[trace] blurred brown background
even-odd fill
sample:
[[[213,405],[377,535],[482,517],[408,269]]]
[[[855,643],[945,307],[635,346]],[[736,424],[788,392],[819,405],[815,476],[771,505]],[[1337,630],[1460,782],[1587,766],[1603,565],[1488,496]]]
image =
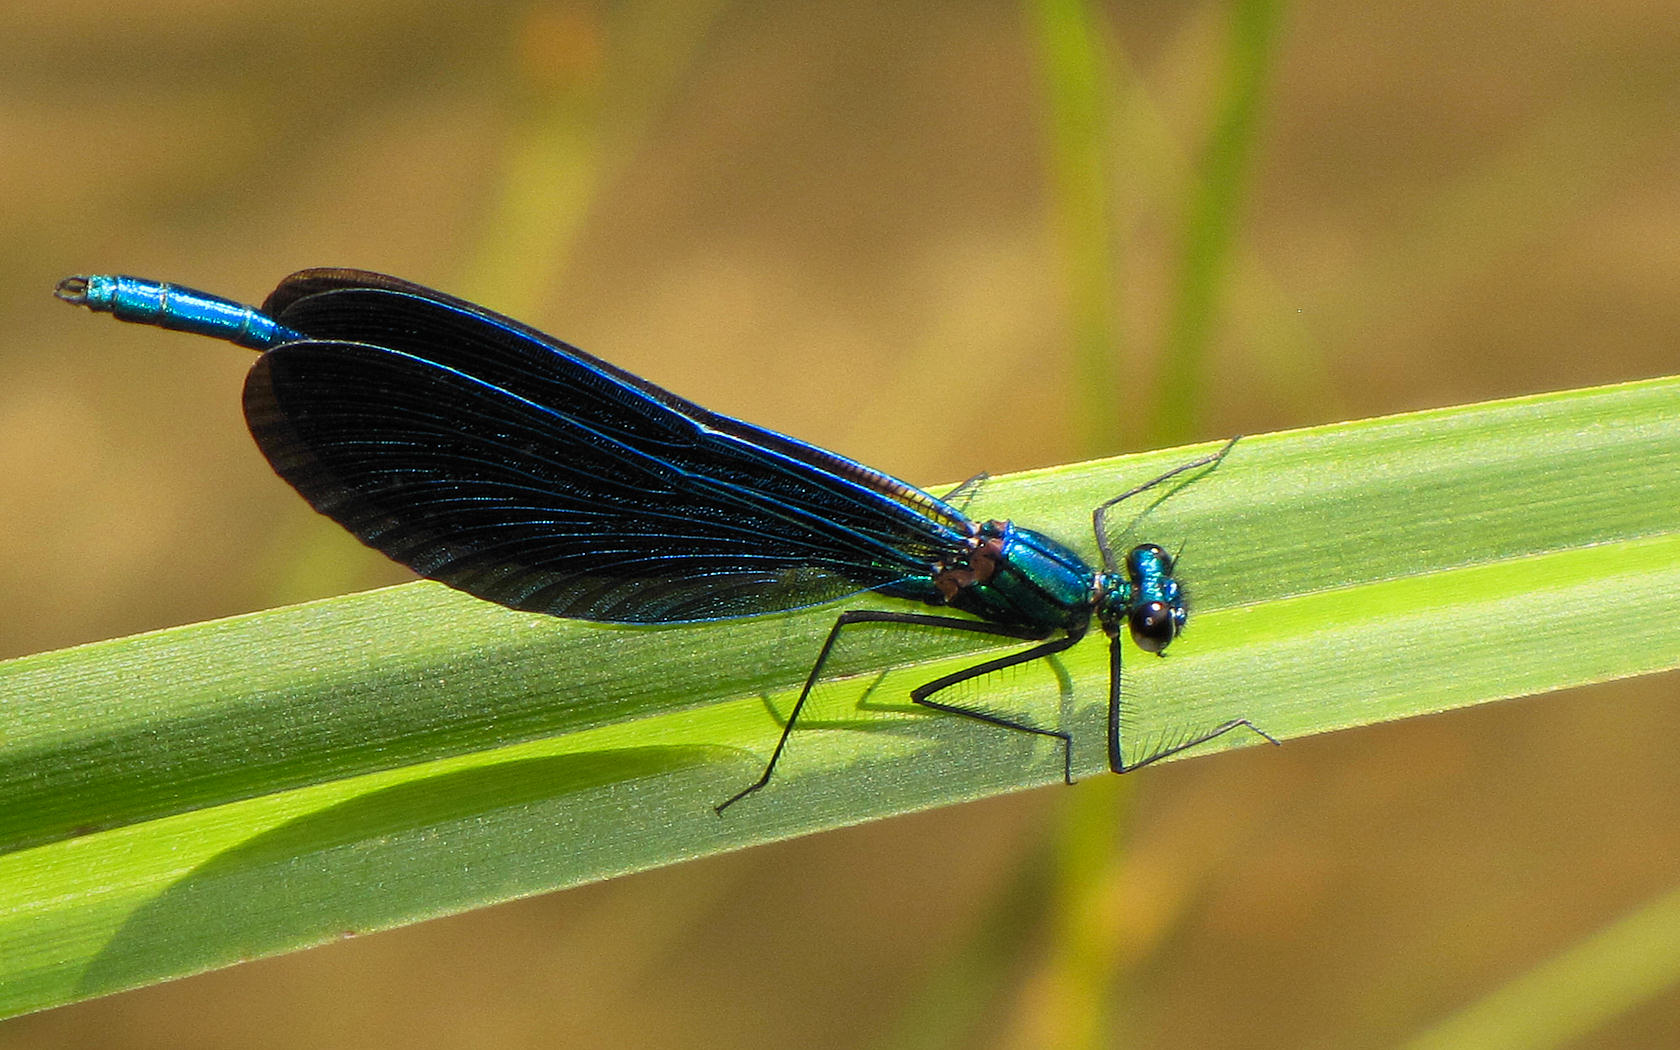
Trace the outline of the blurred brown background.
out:
[[[239,418],[240,351],[73,313],[49,293],[72,272],[137,272],[255,301],[294,268],[341,264],[394,272],[514,314],[702,402],[928,484],[1149,446],[1680,371],[1680,9],[1671,3],[1296,4],[1277,11],[1229,252],[1218,270],[1193,418],[1151,422],[1149,406],[1168,362],[1198,177],[1221,110],[1233,9],[1219,4],[1130,4],[1091,8],[1104,51],[1106,341],[1125,380],[1109,427],[1076,423],[1080,298],[1057,174],[1045,21],[1066,4],[702,4],[385,0],[138,0],[70,6],[13,0],[0,20],[0,522],[0,657],[396,582],[404,574],[314,515],[264,464]],[[1398,1045],[1674,887],[1680,866],[1673,674],[1221,757],[837,832],[420,925],[0,1024],[0,1047],[978,1046],[1353,1047]],[[1672,1046],[1680,999],[1671,987],[1568,1045]],[[1113,807],[1112,844],[1057,836],[1069,808]]]

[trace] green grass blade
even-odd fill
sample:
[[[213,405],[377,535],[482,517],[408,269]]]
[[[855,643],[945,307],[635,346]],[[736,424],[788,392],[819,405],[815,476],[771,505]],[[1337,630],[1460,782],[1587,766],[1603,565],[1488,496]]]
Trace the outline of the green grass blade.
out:
[[[1615,922],[1405,1044],[1405,1050],[1453,1050],[1470,1046],[1482,1050],[1540,1050],[1571,1045],[1608,1022],[1680,985],[1680,890],[1674,890]]]
[[[853,674],[820,690],[771,787],[717,818],[710,807],[755,777],[835,610],[675,629],[617,629],[517,614],[423,583],[0,663],[0,957],[0,1013],[16,1013],[519,896],[810,831],[1057,781],[1061,757],[1038,740],[904,709],[907,688],[960,663],[968,641],[897,629],[857,633],[836,670]],[[1128,654],[1131,749],[1243,715],[1284,738],[1680,666],[1680,380],[1672,378],[1246,438],[1214,474],[1130,510],[1127,537],[1179,546],[1195,605],[1190,629],[1164,661]],[[1026,666],[973,685],[960,699],[1075,731],[1079,774],[1102,771],[1106,648],[1093,637],[1055,665]],[[1172,450],[994,480],[973,509],[980,516],[1007,514],[1089,549],[1089,507],[1190,454]]]
[[[1189,190],[1181,235],[1183,242],[1173,291],[1162,361],[1166,364],[1157,395],[1150,403],[1149,432],[1162,440],[1182,440],[1199,416],[1207,385],[1209,350],[1216,324],[1224,315],[1221,300],[1246,196],[1248,170],[1256,148],[1269,71],[1275,58],[1282,5],[1271,0],[1241,0],[1228,6],[1229,25],[1219,88],[1219,105]]]
[[[1115,232],[1113,105],[1123,90],[1105,45],[1102,21],[1095,6],[1086,0],[1030,0],[1024,5],[1044,97],[1044,126],[1054,229],[1066,287],[1066,315],[1073,367],[1070,371],[1070,412],[1078,447],[1088,455],[1111,450],[1124,423],[1115,393],[1123,388],[1119,359],[1122,337],[1115,303],[1121,252]]]

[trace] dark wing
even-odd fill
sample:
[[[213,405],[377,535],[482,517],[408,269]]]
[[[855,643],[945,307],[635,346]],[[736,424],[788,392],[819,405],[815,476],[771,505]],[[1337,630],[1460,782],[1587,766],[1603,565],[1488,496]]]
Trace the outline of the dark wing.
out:
[[[252,434],[277,471],[315,506],[370,545],[428,577],[511,607],[604,622],[657,623],[718,619],[800,607],[928,576],[929,566],[962,546],[971,526],[960,514],[918,489],[821,449],[708,411],[540,333],[468,303],[385,278],[323,286],[317,270],[307,291],[285,298],[282,284],[277,319],[310,337],[264,353],[246,380],[245,407]]]

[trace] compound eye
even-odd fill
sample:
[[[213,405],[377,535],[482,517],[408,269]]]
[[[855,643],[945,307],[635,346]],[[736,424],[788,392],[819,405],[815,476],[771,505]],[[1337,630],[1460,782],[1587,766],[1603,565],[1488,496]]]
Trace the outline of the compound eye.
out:
[[[1172,608],[1164,602],[1155,601],[1142,604],[1130,612],[1128,621],[1131,634],[1138,647],[1146,652],[1159,653],[1176,637],[1179,626]]]

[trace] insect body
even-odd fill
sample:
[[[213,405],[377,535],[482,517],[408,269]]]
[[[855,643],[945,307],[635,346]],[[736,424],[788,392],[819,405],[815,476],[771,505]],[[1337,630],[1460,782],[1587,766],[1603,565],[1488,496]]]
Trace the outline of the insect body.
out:
[[[1071,735],[933,699],[952,684],[1069,649],[1095,621],[1112,638],[1108,760],[1116,772],[1135,768],[1250,723],[1240,719],[1130,764],[1121,753],[1119,712],[1122,628],[1146,651],[1161,653],[1183,628],[1188,614],[1170,555],[1147,543],[1116,559],[1106,536],[1105,515],[1119,501],[1192,468],[1215,465],[1231,446],[1169,472],[1098,507],[1093,517],[1104,567],[1098,571],[1056,540],[1006,521],[975,522],[946,501],[846,457],[698,406],[541,332],[468,302],[392,277],[357,270],[315,269],[290,275],[258,309],[175,285],[124,276],[71,277],[59,283],[58,297],[125,320],[220,338],[261,352],[244,385],[244,410],[254,438],[279,475],[358,538],[420,574],[510,608],[604,623],[657,624],[710,621],[807,607],[870,591],[967,614],[843,611],[828,635],[761,778],[717,807],[720,811],[766,784],[843,628],[861,622],[893,622],[971,632],[1038,643],[924,684],[910,694],[917,704],[1062,741],[1071,781]]]

